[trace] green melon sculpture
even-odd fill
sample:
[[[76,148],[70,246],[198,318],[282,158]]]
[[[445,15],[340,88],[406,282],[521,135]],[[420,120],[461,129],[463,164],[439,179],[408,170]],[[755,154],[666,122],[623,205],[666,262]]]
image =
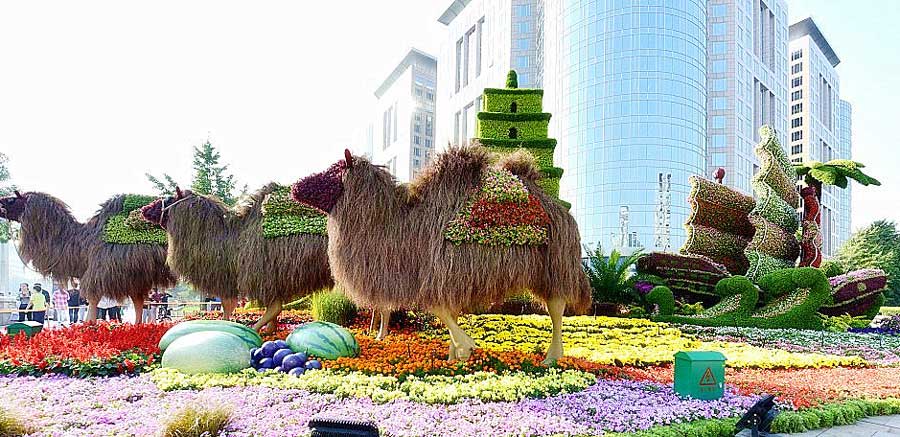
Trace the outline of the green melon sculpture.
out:
[[[542,112],[543,89],[518,89],[517,76],[513,69],[507,76],[507,88],[488,88],[484,90],[481,112],[477,113],[476,141],[498,154],[508,154],[524,147],[534,156],[543,177],[538,183],[546,193],[568,206],[568,203],[558,199],[560,180],[564,170],[554,166],[553,155],[557,141],[548,137],[548,128],[551,114]]]
[[[251,358],[250,349],[242,338],[228,332],[216,331],[203,331],[192,333],[179,337],[168,346],[163,354],[161,364],[163,368],[172,368],[186,374],[219,373],[234,373],[249,367]]]
[[[288,336],[286,340],[290,349],[296,353],[301,352],[323,359],[333,360],[342,357],[352,357],[359,354],[359,346],[352,333],[344,327],[332,323],[321,321],[316,321],[301,325]]]

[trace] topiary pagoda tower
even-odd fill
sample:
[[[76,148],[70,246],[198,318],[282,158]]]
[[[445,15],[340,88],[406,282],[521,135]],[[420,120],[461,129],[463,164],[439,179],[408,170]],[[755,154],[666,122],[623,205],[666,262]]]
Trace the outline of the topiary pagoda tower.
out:
[[[559,182],[564,170],[553,165],[553,154],[557,140],[548,137],[548,127],[551,114],[542,112],[543,89],[518,89],[517,74],[511,69],[507,77],[506,88],[488,88],[484,89],[482,109],[477,115],[476,140],[491,151],[502,155],[509,154],[520,148],[526,149],[534,156],[543,177],[538,183],[548,195],[555,198],[568,207],[568,203],[558,199],[559,191]]]

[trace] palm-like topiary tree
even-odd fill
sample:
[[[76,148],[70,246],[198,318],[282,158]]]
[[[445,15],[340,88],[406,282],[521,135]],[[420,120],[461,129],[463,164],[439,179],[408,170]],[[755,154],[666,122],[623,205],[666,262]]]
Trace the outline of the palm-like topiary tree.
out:
[[[818,207],[821,202],[823,185],[831,185],[843,188],[847,187],[850,180],[854,180],[864,186],[881,184],[878,180],[867,175],[860,169],[865,167],[861,162],[839,159],[826,162],[811,161],[794,167],[797,174],[804,177],[804,182],[808,187],[800,191],[804,198],[803,232],[801,245],[802,251],[800,265],[818,267],[821,262],[821,245],[822,241],[819,235],[819,230],[821,223],[821,215]],[[814,190],[814,197],[807,191]]]
[[[639,251],[628,256],[624,256],[614,249],[607,258],[602,249],[598,244],[596,249],[588,252],[588,257],[582,261],[584,271],[588,278],[592,291],[592,298],[595,303],[628,304],[640,300],[634,288],[633,274],[631,269],[644,254]]]

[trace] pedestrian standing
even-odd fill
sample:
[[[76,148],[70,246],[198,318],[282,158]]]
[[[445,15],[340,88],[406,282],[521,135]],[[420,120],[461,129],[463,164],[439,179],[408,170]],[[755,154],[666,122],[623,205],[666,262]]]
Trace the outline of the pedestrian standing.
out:
[[[74,323],[80,321],[80,312],[81,300],[80,291],[77,286],[72,289],[68,291],[69,297],[68,301],[69,313],[69,322]]]
[[[97,306],[98,310],[98,314],[97,319],[100,320],[108,320],[106,319],[112,320],[111,310],[117,305],[116,301],[106,296],[102,297]]]
[[[69,311],[69,302],[70,296],[63,286],[58,287],[53,294],[53,304],[55,312],[55,318],[58,323],[67,325],[71,323]]]
[[[29,288],[27,283],[20,283],[20,293],[18,297],[19,301],[19,310],[21,310],[18,314],[18,321],[23,322],[21,321],[31,320],[31,315],[29,312],[25,312],[29,306],[31,295]]]
[[[29,302],[28,309],[32,310],[32,319],[36,322],[44,324],[47,306],[47,302],[40,286],[40,284],[36,284],[33,288]]]
[[[109,309],[109,315],[110,321],[115,321],[122,322],[122,311],[123,301],[114,301],[114,306]]]

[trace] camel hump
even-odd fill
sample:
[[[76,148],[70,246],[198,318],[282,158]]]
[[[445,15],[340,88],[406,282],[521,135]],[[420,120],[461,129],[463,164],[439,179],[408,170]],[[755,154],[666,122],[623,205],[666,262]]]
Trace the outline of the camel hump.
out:
[[[502,156],[498,163],[499,167],[506,170],[524,180],[534,181],[539,180],[542,176],[537,166],[534,156],[525,150],[521,149],[512,153]]]

